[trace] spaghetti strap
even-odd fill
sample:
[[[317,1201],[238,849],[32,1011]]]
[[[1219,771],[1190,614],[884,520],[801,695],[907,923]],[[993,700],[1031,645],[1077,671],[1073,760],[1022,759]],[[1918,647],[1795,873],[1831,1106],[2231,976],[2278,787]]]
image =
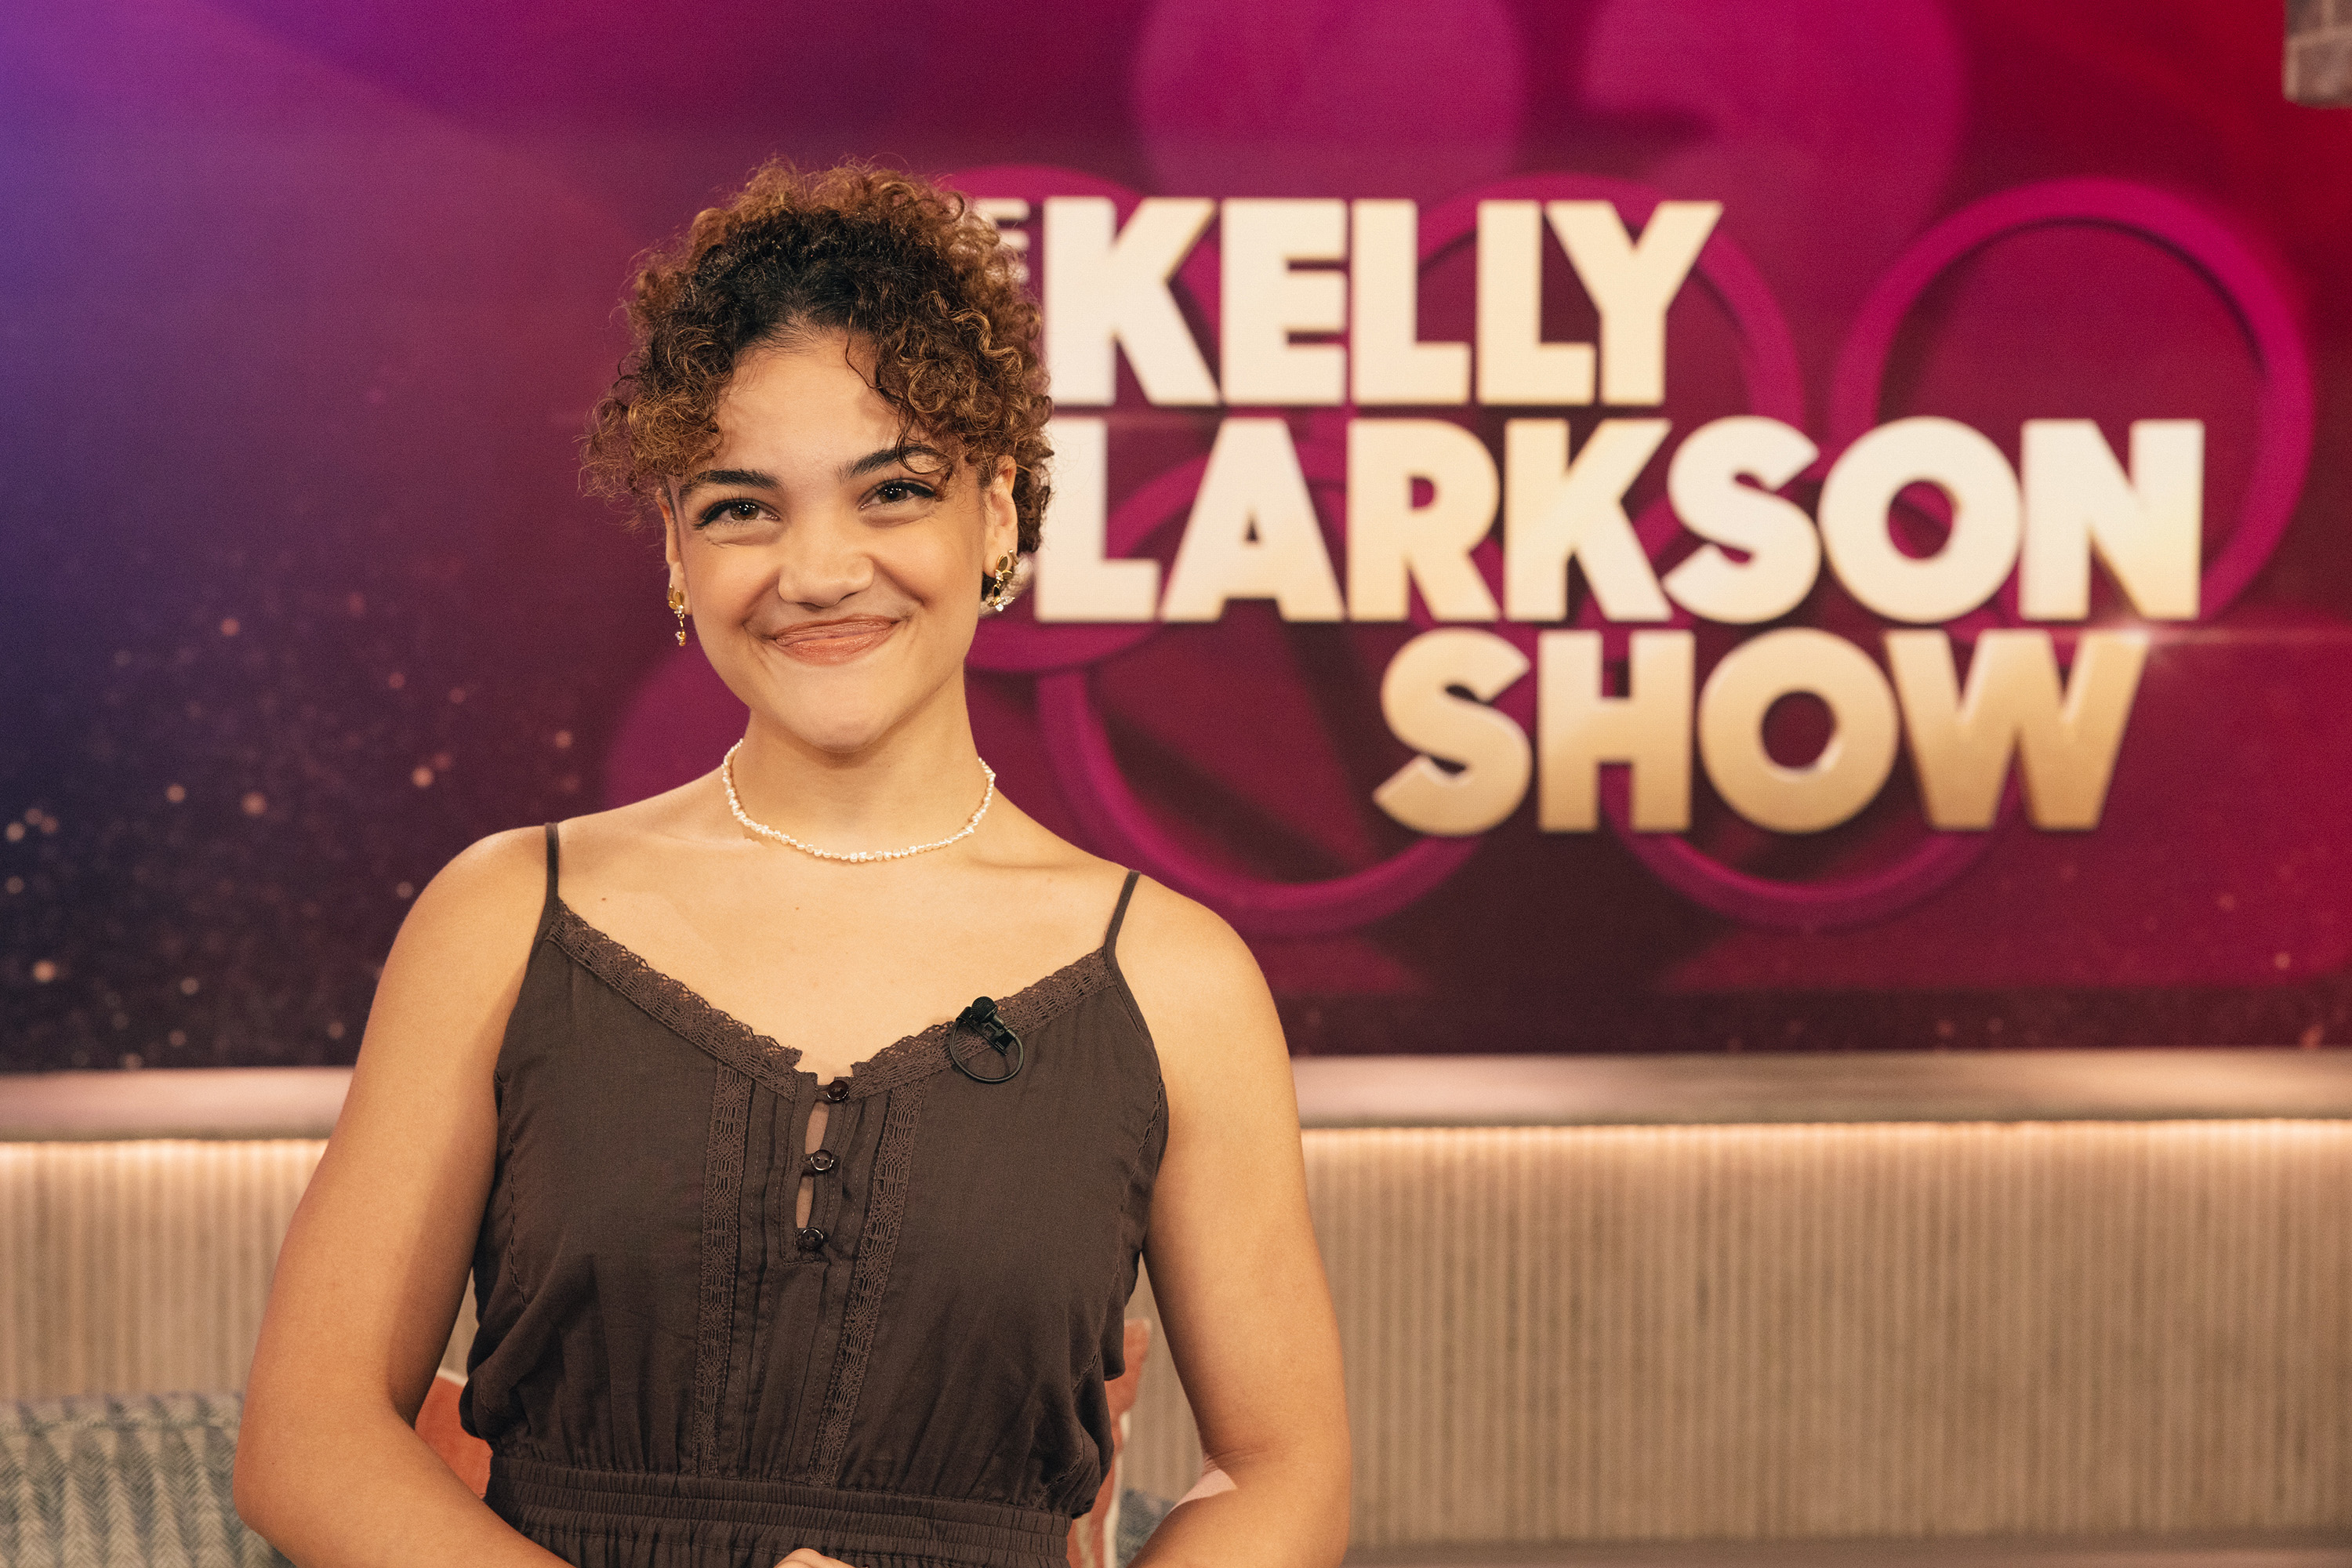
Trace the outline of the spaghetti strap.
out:
[[[1131,869],[1127,872],[1122,889],[1108,928],[1103,949],[1116,969],[1116,942],[1133,891],[1140,873]]]
[[[551,820],[544,827],[546,849],[546,888],[541,917],[539,926],[539,935],[543,938],[553,920],[558,904],[558,876],[560,861],[560,841],[558,825]]]

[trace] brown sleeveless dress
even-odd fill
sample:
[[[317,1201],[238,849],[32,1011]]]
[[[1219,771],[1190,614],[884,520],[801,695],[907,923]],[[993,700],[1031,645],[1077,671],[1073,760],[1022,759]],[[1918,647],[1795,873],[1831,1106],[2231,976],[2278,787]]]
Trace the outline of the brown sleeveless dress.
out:
[[[464,1420],[494,1451],[487,1502],[524,1535],[583,1568],[766,1568],[803,1545],[863,1568],[1060,1568],[1070,1519],[1090,1508],[1112,1448],[1104,1383],[1121,1373],[1122,1328],[1167,1128],[1155,1049],[1114,954],[1135,875],[1129,873],[1102,947],[998,1003],[1024,1051],[1017,1077],[984,1085],[954,1067],[992,1078],[1010,1063],[978,1035],[950,1022],[900,1040],[828,1084],[797,1069],[798,1052],[752,1031],[586,923],[557,896],[559,834],[549,826],[546,909],[495,1070],[499,1145],[473,1266],[481,1327],[470,1356]],[[821,1149],[803,1155],[812,1106],[830,1106]],[[793,1223],[803,1177],[814,1183],[808,1226]]]

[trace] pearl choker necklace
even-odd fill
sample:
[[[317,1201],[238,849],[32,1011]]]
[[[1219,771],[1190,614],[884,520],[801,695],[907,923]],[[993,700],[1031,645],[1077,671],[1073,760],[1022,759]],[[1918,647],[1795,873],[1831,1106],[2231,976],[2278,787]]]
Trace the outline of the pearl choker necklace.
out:
[[[824,860],[850,863],[892,860],[946,847],[974,833],[992,803],[995,774],[983,759],[977,759],[987,782],[982,803],[961,830],[940,840],[898,849],[842,854],[823,849],[750,817],[740,805],[732,775],[732,759],[743,742],[739,740],[723,757],[720,773],[730,811],[740,826],[756,835]]]

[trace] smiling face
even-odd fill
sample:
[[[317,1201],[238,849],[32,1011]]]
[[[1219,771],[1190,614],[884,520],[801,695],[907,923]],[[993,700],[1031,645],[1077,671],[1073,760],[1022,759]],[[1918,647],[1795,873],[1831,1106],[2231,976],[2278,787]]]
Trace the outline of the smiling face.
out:
[[[717,672],[761,725],[834,756],[852,757],[916,723],[963,723],[961,669],[981,612],[980,586],[989,564],[1017,546],[1010,458],[985,473],[929,446],[868,384],[866,351],[838,333],[814,333],[745,355],[715,410],[720,442],[700,468],[678,479],[665,508],[671,583],[684,590],[698,638]]]

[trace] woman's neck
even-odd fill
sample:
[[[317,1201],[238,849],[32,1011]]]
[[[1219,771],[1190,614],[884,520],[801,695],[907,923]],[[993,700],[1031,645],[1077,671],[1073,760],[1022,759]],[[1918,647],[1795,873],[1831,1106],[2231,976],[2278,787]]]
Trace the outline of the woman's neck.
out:
[[[950,714],[900,729],[856,753],[845,755],[821,751],[755,714],[731,763],[735,793],[744,813],[755,821],[835,853],[893,850],[945,838],[969,823],[988,785],[961,703]]]

